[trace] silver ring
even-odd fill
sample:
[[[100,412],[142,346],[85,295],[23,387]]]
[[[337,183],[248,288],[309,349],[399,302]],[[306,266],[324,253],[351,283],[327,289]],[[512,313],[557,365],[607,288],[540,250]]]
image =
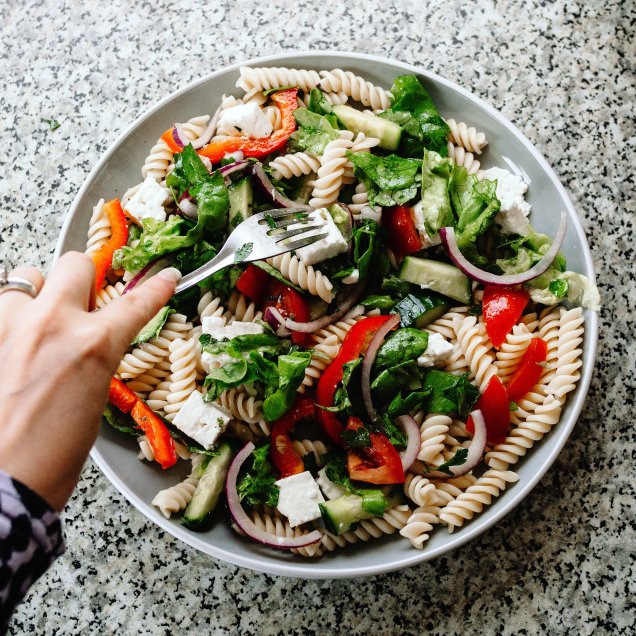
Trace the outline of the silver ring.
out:
[[[21,291],[27,293],[34,299],[37,295],[37,288],[26,278],[6,276],[6,269],[0,273],[0,295],[8,291]]]

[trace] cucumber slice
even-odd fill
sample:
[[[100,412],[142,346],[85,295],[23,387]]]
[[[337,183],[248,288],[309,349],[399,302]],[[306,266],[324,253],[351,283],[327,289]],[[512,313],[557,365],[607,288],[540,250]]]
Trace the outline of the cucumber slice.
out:
[[[345,495],[336,499],[324,502],[319,504],[324,521],[327,529],[337,535],[347,532],[354,523],[372,516],[363,509],[362,504],[362,497],[355,495]]]
[[[218,455],[211,457],[201,477],[193,496],[182,517],[182,523],[192,529],[203,528],[210,520],[224,486],[226,477],[232,458],[231,447],[225,443],[220,446]]]
[[[244,177],[228,187],[228,193],[230,206],[229,213],[229,224],[230,230],[234,229],[242,222],[252,215],[252,210],[253,194],[251,181],[249,177]]]
[[[417,294],[411,293],[397,303],[394,308],[400,314],[402,327],[409,327],[412,325],[419,329],[421,329],[441,316],[448,310],[449,306],[448,302],[436,294]]]
[[[453,265],[422,258],[407,256],[403,261],[398,276],[403,280],[419,286],[423,289],[429,289],[465,304],[470,303],[471,295],[471,284],[469,278]]]
[[[362,132],[366,135],[380,139],[379,147],[391,151],[397,150],[400,140],[402,132],[402,128],[395,123],[381,118],[371,113],[364,113],[346,105],[333,105],[333,111],[346,128],[355,133]]]

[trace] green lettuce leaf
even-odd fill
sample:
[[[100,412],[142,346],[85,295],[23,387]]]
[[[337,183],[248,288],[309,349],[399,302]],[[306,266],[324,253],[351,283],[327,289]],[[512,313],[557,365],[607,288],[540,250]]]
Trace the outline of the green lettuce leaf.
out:
[[[298,125],[298,129],[291,135],[290,147],[294,150],[308,152],[319,155],[322,154],[326,145],[340,136],[334,120],[330,121],[327,117],[311,111],[306,108],[299,108],[294,111],[294,116]]]
[[[377,354],[374,365],[376,369],[380,370],[404,363],[404,362],[416,360],[420,356],[426,351],[428,344],[428,333],[415,328],[403,328],[397,330],[386,339],[380,348]]]
[[[423,407],[427,412],[440,413],[456,413],[464,418],[469,414],[479,396],[479,390],[469,382],[468,373],[459,376],[435,369],[431,369],[426,372],[423,383],[424,388],[430,389]]]
[[[347,151],[347,157],[354,165],[356,169],[356,176],[364,182],[367,188],[370,204],[384,206],[401,205],[415,198],[419,184],[417,175],[422,163],[420,159],[404,158],[394,155],[382,157],[368,153],[353,153]]]
[[[237,489],[240,501],[251,506],[262,505],[276,506],[278,502],[279,489],[275,484],[278,478],[274,475],[271,463],[269,461],[269,451],[270,445],[267,443],[260,447],[255,448],[251,455],[252,459],[252,466],[240,480],[237,485]]]
[[[449,180],[453,170],[453,165],[449,159],[442,158],[438,153],[431,151],[424,151],[424,157],[422,167],[422,180],[421,205],[425,229],[429,237],[433,237],[437,235],[440,228],[454,225],[454,220],[448,188]]]

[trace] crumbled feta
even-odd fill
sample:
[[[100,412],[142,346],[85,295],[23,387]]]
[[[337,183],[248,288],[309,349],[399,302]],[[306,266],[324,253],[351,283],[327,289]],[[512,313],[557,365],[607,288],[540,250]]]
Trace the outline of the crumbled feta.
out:
[[[326,473],[326,467],[323,467],[318,473],[316,480],[325,497],[329,500],[336,499],[346,494],[345,488],[330,480]]]
[[[128,201],[125,206],[125,211],[136,223],[141,224],[143,219],[150,218],[160,221],[165,221],[166,217],[166,213],[164,206],[171,198],[170,191],[154,179],[148,176],[144,181],[140,188]]]
[[[264,330],[262,325],[252,322],[247,322],[235,321],[229,324],[225,324],[225,319],[217,317],[204,317],[202,320],[202,332],[211,335],[217,340],[226,339],[231,339],[238,336],[249,335],[262,334]]]
[[[261,108],[255,103],[242,104],[223,110],[219,118],[218,127],[231,131],[235,131],[235,134],[253,138],[265,137],[271,135],[273,131],[271,123]]]
[[[433,246],[441,244],[441,238],[438,234],[431,238],[427,233],[425,229],[423,209],[422,201],[420,200],[416,205],[411,208],[411,215],[423,245],[423,249]]]
[[[491,168],[483,172],[483,178],[497,181],[496,194],[500,202],[500,210],[495,219],[495,223],[500,226],[503,232],[523,235],[527,234],[530,226],[527,220],[531,207],[525,200],[524,196],[528,189],[528,185],[524,181],[522,177],[507,170],[499,168]]]
[[[181,431],[199,443],[207,450],[211,449],[219,436],[225,429],[231,418],[230,411],[217,404],[204,402],[202,393],[195,390],[190,395],[175,417],[172,423]]]
[[[352,273],[342,279],[342,283],[345,284],[354,284],[359,282],[360,274],[359,270],[358,269],[354,269]]]
[[[301,261],[306,265],[312,265],[331,258],[348,250],[348,244],[335,223],[329,211],[325,208],[320,208],[309,213],[306,222],[295,224],[288,226],[289,230],[293,229],[318,225],[322,226],[318,233],[327,233],[326,237],[307,246],[296,250],[296,254]],[[303,238],[302,234],[294,236],[292,240],[295,241]]]
[[[287,517],[292,528],[307,522],[321,517],[320,509],[318,504],[325,501],[317,484],[310,472],[307,471],[278,480],[275,484],[280,488],[277,509]]]
[[[431,367],[444,360],[449,358],[453,350],[453,345],[445,340],[439,333],[429,334],[427,349],[417,360],[418,366]]]

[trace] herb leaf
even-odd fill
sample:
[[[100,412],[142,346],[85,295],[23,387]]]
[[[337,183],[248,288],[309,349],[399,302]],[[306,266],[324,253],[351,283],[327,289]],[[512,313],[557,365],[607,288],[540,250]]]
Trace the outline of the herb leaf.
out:
[[[466,461],[468,453],[468,448],[459,448],[456,452],[449,460],[435,469],[441,472],[446,474],[451,475],[450,467],[459,465],[463,465]]]
[[[269,505],[275,507],[278,502],[279,489],[274,483],[277,479],[273,473],[271,465],[268,458],[270,445],[268,443],[255,449],[252,453],[252,464],[251,468],[239,482],[237,486],[240,501],[252,506],[263,504]]]
[[[41,122],[46,123],[49,127],[50,131],[54,131],[58,129],[61,125],[59,121],[55,119],[51,119],[41,118]]]
[[[240,248],[236,252],[234,258],[234,263],[238,264],[242,262],[247,258],[248,258],[252,251],[254,246],[253,242],[246,243]]]

